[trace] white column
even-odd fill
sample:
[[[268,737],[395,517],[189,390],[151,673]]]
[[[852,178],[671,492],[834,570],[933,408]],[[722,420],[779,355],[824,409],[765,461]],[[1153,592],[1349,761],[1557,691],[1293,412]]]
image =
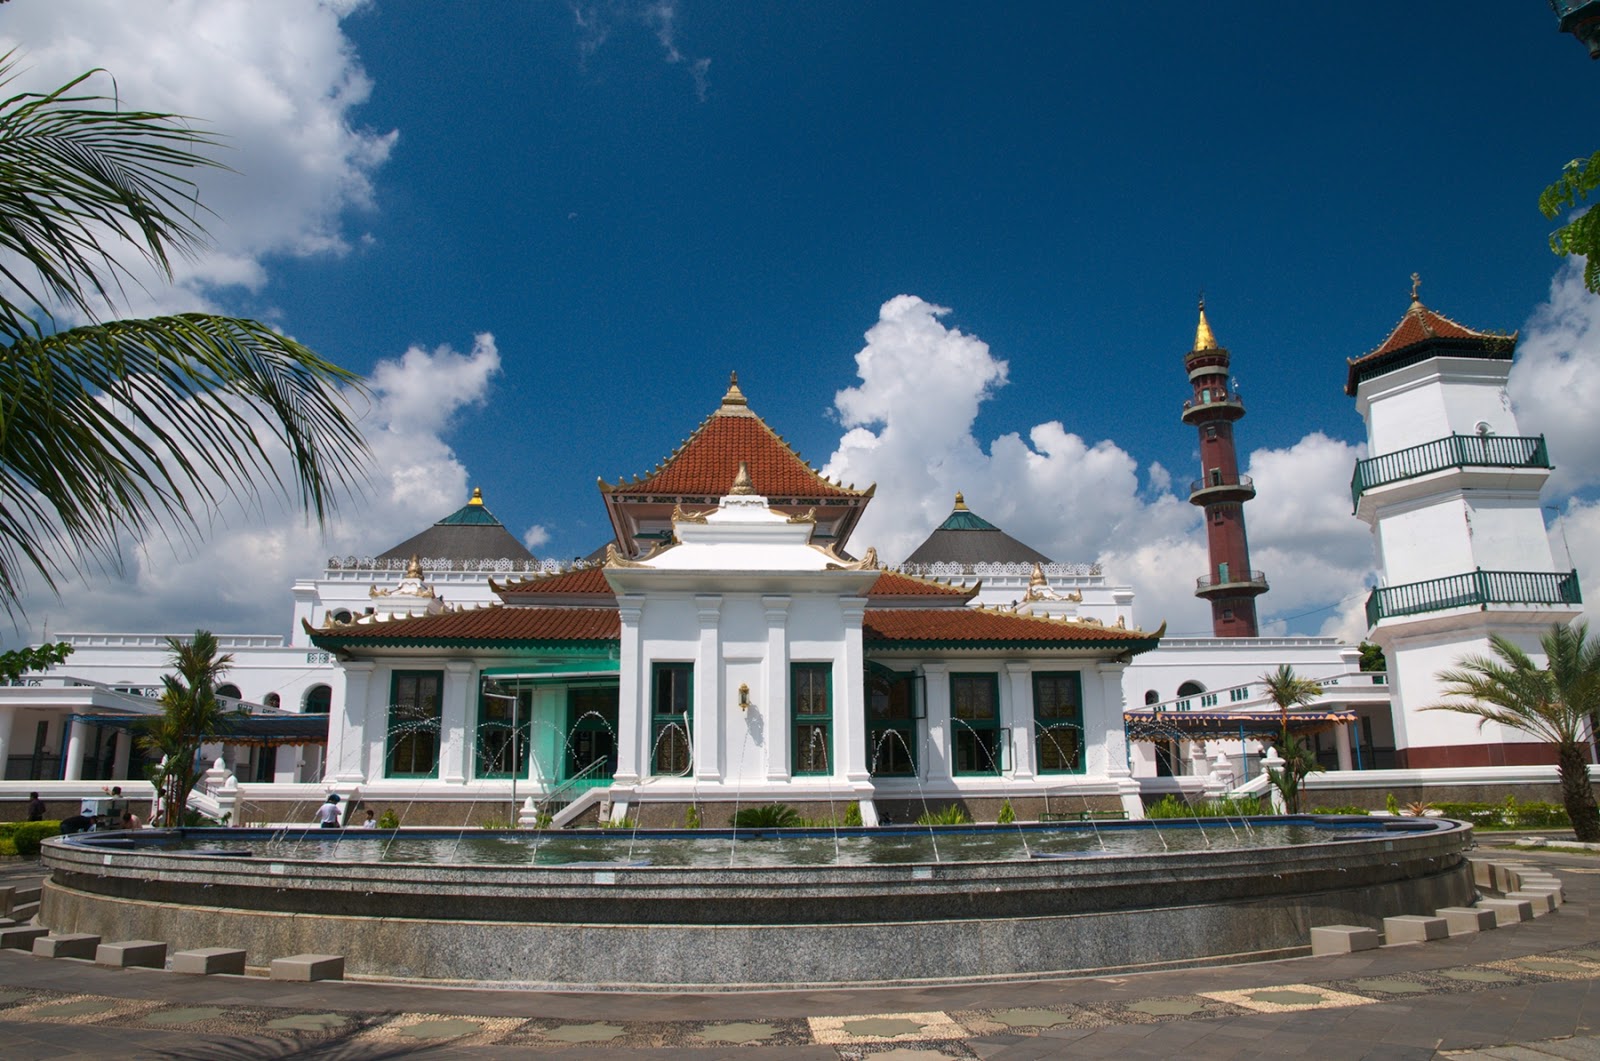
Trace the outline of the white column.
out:
[[[124,730],[118,730],[115,736],[116,741],[113,761],[112,778],[122,780],[128,779],[128,775],[135,736],[132,731]],[[4,756],[0,753],[0,770],[3,770]]]
[[[787,631],[787,615],[792,601],[788,596],[775,595],[762,597],[767,635],[765,678],[759,706],[765,716],[767,755],[766,772],[769,781],[788,781],[791,776],[791,720],[789,658]]]
[[[952,775],[952,751],[951,710],[947,665],[942,663],[924,663],[921,668],[925,679],[924,687],[927,734],[921,766],[925,778],[929,781],[949,779]]]
[[[381,776],[382,747],[387,723],[386,717],[377,718],[374,725],[368,720],[383,713],[369,703],[375,664],[369,660],[351,660],[340,665],[344,675],[345,690],[341,705],[335,708],[336,714],[330,718],[325,776],[340,782],[358,783]],[[380,772],[368,774],[368,763],[376,764]],[[375,751],[369,747],[374,738],[379,746]],[[376,729],[375,739],[368,731]]]
[[[445,662],[441,698],[439,779],[447,783],[464,784],[471,775],[469,759],[474,754],[473,726],[477,710],[476,666],[469,660],[451,660]]]
[[[1095,666],[1094,671],[1085,671],[1085,734],[1087,742],[1091,732],[1100,734],[1105,757],[1105,774],[1109,777],[1130,777],[1126,732],[1123,717],[1123,694],[1121,682],[1125,669],[1124,664],[1102,663]],[[1091,692],[1095,683],[1090,680],[1097,673],[1099,678],[1098,696]],[[1092,719],[1091,704],[1098,717]]]
[[[695,602],[699,633],[694,686],[693,739],[694,754],[693,777],[705,781],[720,781],[723,776],[722,746],[723,716],[725,705],[723,671],[720,647],[720,619],[721,599],[720,595],[695,595]]]
[[[843,762],[845,780],[852,782],[867,782],[870,776],[867,758],[867,744],[865,690],[864,678],[863,625],[866,597],[840,599],[844,638],[841,672],[833,676],[834,695],[833,721],[836,737],[835,759]]]
[[[1031,666],[1025,662],[1009,661],[1004,664],[1009,681],[1008,695],[1002,701],[1001,726],[1010,726],[1012,776],[1019,780],[1030,780],[1035,776],[1036,766],[1034,760],[1035,739],[1034,732],[1034,711],[1031,682]]]
[[[62,780],[77,781],[82,779],[83,767],[89,736],[89,726],[86,722],[74,720],[71,724]]]
[[[8,757],[11,753],[13,724],[16,710],[15,705],[0,706],[0,781],[4,780]]]
[[[291,783],[296,780],[297,764],[304,751],[303,747],[292,745],[279,745],[275,751],[272,783]]]
[[[644,669],[648,662],[642,658],[640,642],[640,623],[644,599],[638,595],[621,595],[618,599],[619,625],[619,708],[617,742],[618,763],[613,778],[613,785],[637,785],[645,772],[650,749],[649,698],[651,690]]]
[[[1349,724],[1340,724],[1335,728],[1334,733],[1338,770],[1344,772],[1352,770],[1353,766]]]

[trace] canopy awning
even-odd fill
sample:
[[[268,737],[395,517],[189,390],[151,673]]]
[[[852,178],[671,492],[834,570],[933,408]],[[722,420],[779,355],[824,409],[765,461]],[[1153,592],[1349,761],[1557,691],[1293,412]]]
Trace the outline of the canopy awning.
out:
[[[1175,739],[1238,738],[1242,733],[1246,736],[1271,736],[1281,733],[1284,716],[1275,712],[1178,712],[1125,711],[1123,718],[1129,739],[1148,741]],[[1292,711],[1288,716],[1289,732],[1294,735],[1305,736],[1355,722],[1357,714],[1350,710]]]
[[[486,680],[511,684],[530,681],[558,681],[588,677],[618,675],[620,671],[620,661],[616,659],[595,658],[591,659],[492,667],[483,668],[479,673]]]
[[[325,714],[225,715],[215,735],[207,738],[207,743],[272,746],[281,745],[321,745],[327,743],[329,716]],[[133,731],[144,725],[151,716],[91,714],[73,714],[70,719],[92,725]]]

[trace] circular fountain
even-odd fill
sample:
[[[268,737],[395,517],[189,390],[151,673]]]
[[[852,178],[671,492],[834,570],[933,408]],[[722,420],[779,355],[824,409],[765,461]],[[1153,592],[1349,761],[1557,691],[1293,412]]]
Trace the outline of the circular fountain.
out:
[[[343,953],[350,973],[591,988],[726,988],[739,986],[930,982],[1034,977],[1283,956],[1304,952],[1312,925],[1340,923],[1376,925],[1381,917],[1471,903],[1470,827],[1452,821],[1295,818],[951,828],[694,833],[622,832],[459,834],[230,830],[149,831],[47,841],[42,921],[56,931],[166,940],[174,947],[246,947],[254,963],[301,952]]]

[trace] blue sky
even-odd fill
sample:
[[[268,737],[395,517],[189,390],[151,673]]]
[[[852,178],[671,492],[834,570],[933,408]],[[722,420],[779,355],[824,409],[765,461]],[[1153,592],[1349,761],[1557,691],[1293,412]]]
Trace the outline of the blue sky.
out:
[[[1205,566],[1184,488],[1197,469],[1194,433],[1177,420],[1200,290],[1249,408],[1238,435],[1261,492],[1248,511],[1257,563],[1275,582],[1261,609],[1284,629],[1349,633],[1372,562],[1368,533],[1339,500],[1364,430],[1342,387],[1345,361],[1377,346],[1404,311],[1414,270],[1427,304],[1473,327],[1540,332],[1547,373],[1513,390],[1526,431],[1546,431],[1565,476],[1547,498],[1575,554],[1600,553],[1600,444],[1561,373],[1595,378],[1591,308],[1548,250],[1535,197],[1568,158],[1591,153],[1600,71],[1537,0],[1383,5],[1139,4],[420,3],[142,3],[130,14],[108,0],[15,0],[0,17],[0,32],[29,52],[36,79],[105,65],[128,100],[198,115],[233,137],[234,176],[205,189],[219,216],[216,253],[127,310],[207,307],[268,318],[341,363],[385,380],[369,428],[383,439],[375,491],[320,540],[286,517],[222,513],[207,544],[128,543],[128,570],[29,604],[34,635],[47,614],[54,629],[280,628],[288,613],[287,577],[314,574],[328,552],[378,553],[483,488],[493,510],[543,556],[587,554],[607,533],[594,479],[646,472],[712,410],[734,368],[754,406],[812,462],[881,491],[869,541],[892,560],[920,540],[962,488],[980,511],[1061,560],[1094,560],[1141,591],[1141,622],[1204,633],[1204,609],[1188,595]],[[186,584],[199,564],[235,565],[259,558],[218,601]],[[896,320],[864,339],[892,303]]]

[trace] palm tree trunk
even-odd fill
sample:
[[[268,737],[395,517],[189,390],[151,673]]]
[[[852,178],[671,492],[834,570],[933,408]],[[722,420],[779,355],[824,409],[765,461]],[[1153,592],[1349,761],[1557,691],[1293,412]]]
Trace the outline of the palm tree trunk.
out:
[[[1573,742],[1560,745],[1558,751],[1558,766],[1563,801],[1578,840],[1587,843],[1600,842],[1600,812],[1590,779],[1583,745]]]

